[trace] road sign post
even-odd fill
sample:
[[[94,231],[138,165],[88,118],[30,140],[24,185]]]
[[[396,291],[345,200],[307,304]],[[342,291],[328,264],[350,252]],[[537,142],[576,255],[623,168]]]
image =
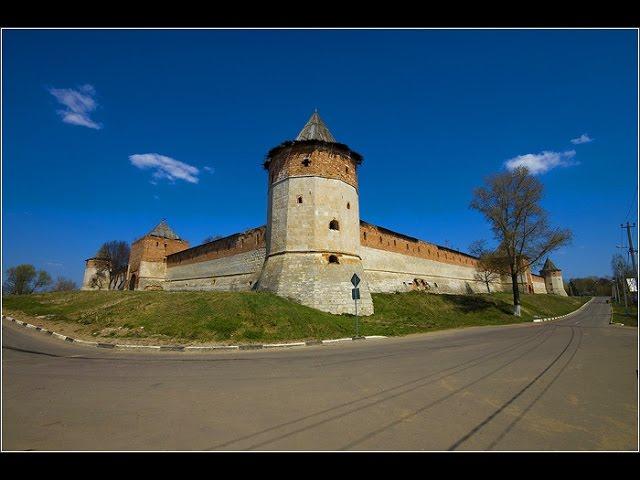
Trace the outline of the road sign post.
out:
[[[355,303],[355,335],[353,338],[353,340],[364,338],[360,336],[359,332],[358,311],[357,305],[360,298],[360,291],[358,287],[360,282],[360,278],[354,273],[351,279],[351,282],[354,287],[352,290],[352,298]]]

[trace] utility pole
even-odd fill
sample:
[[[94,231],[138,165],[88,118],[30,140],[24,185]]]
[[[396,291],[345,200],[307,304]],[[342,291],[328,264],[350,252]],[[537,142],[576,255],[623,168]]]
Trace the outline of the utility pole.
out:
[[[625,308],[625,314],[628,314],[628,307],[627,296],[626,292],[625,283],[626,283],[624,278],[621,279],[623,293]]]
[[[621,224],[621,228],[626,228],[627,232],[628,240],[629,252],[632,260],[632,264],[634,272],[637,278],[637,266],[631,232],[631,228],[635,228],[635,223],[631,224],[627,221],[626,226]]]

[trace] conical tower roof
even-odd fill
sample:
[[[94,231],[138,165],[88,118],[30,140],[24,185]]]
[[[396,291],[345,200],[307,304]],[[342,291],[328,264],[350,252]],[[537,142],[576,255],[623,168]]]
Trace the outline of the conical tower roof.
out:
[[[160,223],[151,231],[147,234],[155,236],[169,239],[180,240],[180,238],[171,228],[167,223],[165,219],[162,219]]]
[[[296,141],[313,140],[319,140],[327,142],[335,143],[336,141],[326,125],[320,117],[316,109],[309,120],[296,138]]]
[[[556,267],[554,263],[548,258],[547,258],[545,262],[541,271],[541,272],[545,272],[550,271],[548,272],[556,271],[560,271],[560,269]]]

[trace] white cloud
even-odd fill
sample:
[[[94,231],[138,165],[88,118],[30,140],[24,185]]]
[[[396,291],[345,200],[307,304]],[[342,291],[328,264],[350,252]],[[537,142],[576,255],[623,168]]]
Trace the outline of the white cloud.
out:
[[[83,126],[94,129],[102,129],[101,125],[93,121],[90,117],[90,113],[96,109],[98,105],[94,98],[95,96],[95,90],[93,86],[89,85],[84,85],[76,89],[60,89],[52,88],[48,91],[66,108],[56,111],[62,118],[63,122],[75,125]]]
[[[204,170],[211,174],[215,173],[215,169],[214,168],[209,166],[207,166],[203,167]]]
[[[556,167],[561,166],[565,167],[578,164],[572,160],[576,153],[573,149],[572,151],[558,152],[544,151],[538,154],[527,154],[518,156],[508,160],[505,163],[506,168],[511,171],[520,166],[524,166],[528,168],[531,174],[535,175],[544,173]]]
[[[156,184],[155,180],[166,179],[173,182],[177,179],[186,181],[190,183],[198,183],[199,169],[193,166],[166,156],[154,153],[146,154],[134,154],[129,157],[132,164],[138,168],[143,169],[153,169],[153,179],[151,183]]]
[[[582,134],[581,136],[573,139],[571,139],[571,143],[576,145],[579,144],[588,143],[593,141],[594,140],[587,135],[589,134]]]

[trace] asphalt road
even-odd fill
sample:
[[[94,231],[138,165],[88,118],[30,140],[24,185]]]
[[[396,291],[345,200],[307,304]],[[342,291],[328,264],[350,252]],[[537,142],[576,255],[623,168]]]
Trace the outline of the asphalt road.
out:
[[[3,450],[638,450],[638,419],[637,328],[608,326],[610,306],[598,298],[578,314],[560,321],[499,327],[479,327],[398,338],[309,347],[294,350],[200,353],[132,353],[72,345],[3,321],[2,436]]]

